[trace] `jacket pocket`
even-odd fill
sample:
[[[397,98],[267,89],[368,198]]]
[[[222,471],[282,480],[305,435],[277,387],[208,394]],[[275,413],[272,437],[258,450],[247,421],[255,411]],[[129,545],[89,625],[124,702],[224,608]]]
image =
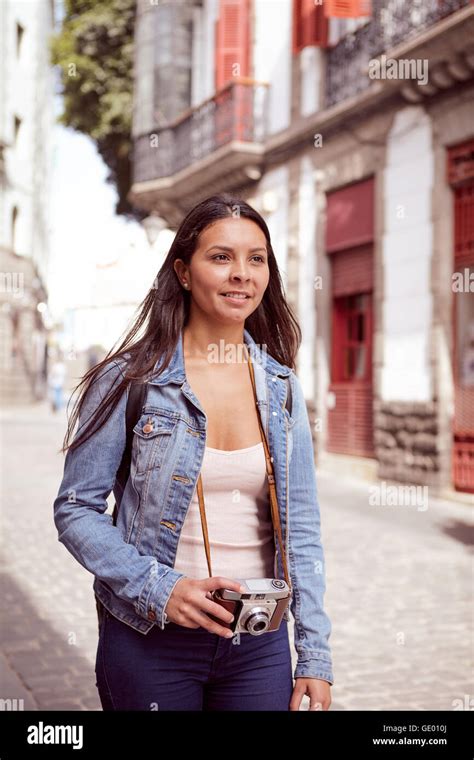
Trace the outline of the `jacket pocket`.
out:
[[[132,462],[136,473],[141,474],[161,466],[163,458],[177,423],[177,418],[153,412],[143,414],[133,429],[134,435],[132,449]]]

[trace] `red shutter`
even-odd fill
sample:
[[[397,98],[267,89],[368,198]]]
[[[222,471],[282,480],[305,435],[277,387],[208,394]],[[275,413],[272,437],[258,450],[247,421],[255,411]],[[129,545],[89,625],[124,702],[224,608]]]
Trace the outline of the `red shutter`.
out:
[[[373,246],[370,244],[358,248],[341,251],[332,255],[331,260],[332,268],[331,272],[332,290],[333,297],[338,297],[373,291]]]
[[[250,56],[249,31],[249,0],[220,0],[219,9],[219,16],[216,22],[216,70],[215,86],[217,91],[236,76],[248,77],[250,66],[249,60]],[[234,67],[238,63],[238,69],[235,73]]]
[[[351,248],[372,242],[374,234],[374,177],[346,186],[341,189],[330,192],[327,196],[326,249],[329,254],[336,251]]]
[[[292,49],[294,54],[299,52],[301,48],[302,30],[301,17],[301,0],[293,0],[293,14],[292,37]]]
[[[297,53],[307,46],[312,46],[327,47],[328,41],[328,20],[324,14],[323,5],[314,2],[314,0],[293,0],[293,52]]]
[[[315,4],[313,0],[312,17],[313,18],[312,25],[312,41],[308,43],[320,47],[327,47],[328,43],[328,31],[329,27],[328,20],[325,15],[323,5]]]
[[[472,180],[469,184],[455,188],[455,199],[454,220],[456,233],[454,249],[455,262],[455,266],[458,271],[465,267],[474,266],[474,182]]]
[[[449,184],[456,186],[469,180],[474,178],[474,138],[468,141],[447,149],[447,176]]]
[[[357,18],[371,15],[371,0],[325,0],[324,5],[325,14],[327,18],[333,17],[346,18]]]

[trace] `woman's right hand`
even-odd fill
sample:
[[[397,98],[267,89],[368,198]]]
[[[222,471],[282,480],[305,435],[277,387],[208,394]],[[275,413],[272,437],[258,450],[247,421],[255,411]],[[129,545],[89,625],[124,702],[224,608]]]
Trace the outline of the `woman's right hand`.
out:
[[[202,627],[210,632],[228,638],[232,637],[233,633],[227,627],[221,626],[210,618],[205,613],[210,613],[227,623],[233,622],[233,615],[219,604],[212,600],[211,592],[219,588],[225,588],[239,592],[247,590],[238,582],[219,575],[204,579],[193,579],[185,576],[177,582],[166,604],[165,611],[169,621],[190,628]]]

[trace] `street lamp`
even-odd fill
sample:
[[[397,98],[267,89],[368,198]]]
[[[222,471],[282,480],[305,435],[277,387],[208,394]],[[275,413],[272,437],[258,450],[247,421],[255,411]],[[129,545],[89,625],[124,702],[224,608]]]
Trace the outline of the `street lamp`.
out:
[[[165,229],[167,225],[166,221],[159,216],[156,212],[152,212],[149,216],[142,220],[142,224],[145,230],[149,244],[152,247],[156,241],[161,231]]]

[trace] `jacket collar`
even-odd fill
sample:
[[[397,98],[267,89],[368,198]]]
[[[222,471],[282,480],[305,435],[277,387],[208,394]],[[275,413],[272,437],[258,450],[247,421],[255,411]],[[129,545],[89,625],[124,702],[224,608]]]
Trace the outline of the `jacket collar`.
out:
[[[253,339],[248,330],[244,328],[244,341],[248,346],[252,362],[260,364],[270,376],[281,376],[285,377],[291,374],[291,369],[287,366],[280,363],[258,345]],[[183,330],[181,329],[179,337],[173,355],[167,368],[162,373],[155,377],[151,377],[148,382],[154,385],[163,385],[169,382],[183,383],[186,379],[184,365],[183,342]],[[154,369],[154,373],[158,368],[158,361]]]

